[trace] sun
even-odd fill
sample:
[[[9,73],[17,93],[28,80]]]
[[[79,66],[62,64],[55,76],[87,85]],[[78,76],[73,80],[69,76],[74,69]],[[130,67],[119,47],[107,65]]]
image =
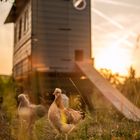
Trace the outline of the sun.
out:
[[[104,68],[110,69],[113,73],[118,73],[122,75],[126,75],[128,74],[128,70],[129,68],[132,64],[132,60],[130,52],[125,49],[122,47],[112,43],[113,44],[108,45],[107,47],[103,47],[101,51],[96,54],[95,55],[95,66],[97,69]]]

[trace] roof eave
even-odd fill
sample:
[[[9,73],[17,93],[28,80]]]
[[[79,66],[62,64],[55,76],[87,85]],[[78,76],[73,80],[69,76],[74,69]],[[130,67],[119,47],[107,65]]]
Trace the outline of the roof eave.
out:
[[[17,17],[20,13],[24,7],[25,5],[26,7],[26,3],[27,4],[29,0],[15,0],[15,1],[6,19],[4,23],[6,24],[7,23],[15,22],[15,21]]]
[[[9,13],[4,22],[4,24],[15,22],[16,14],[15,10],[16,12],[16,7],[13,5]]]

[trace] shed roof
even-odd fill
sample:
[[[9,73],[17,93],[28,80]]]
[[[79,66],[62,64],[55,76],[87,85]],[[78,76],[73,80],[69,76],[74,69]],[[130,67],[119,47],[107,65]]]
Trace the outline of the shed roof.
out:
[[[29,0],[15,0],[15,2],[14,2],[12,7],[7,17],[6,18],[5,22],[3,23],[8,23],[15,22],[16,19],[22,10],[25,6]]]

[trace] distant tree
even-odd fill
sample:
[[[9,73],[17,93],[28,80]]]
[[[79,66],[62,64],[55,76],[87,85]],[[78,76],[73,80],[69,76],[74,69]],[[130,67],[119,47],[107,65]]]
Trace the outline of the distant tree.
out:
[[[116,87],[118,85],[121,83],[121,79],[122,77],[117,73],[113,74],[111,70],[102,68],[101,70],[100,68],[100,72],[103,77],[109,81],[112,85]]]
[[[0,75],[0,95],[1,97],[4,90],[4,86],[3,81],[1,77]]]
[[[101,69],[100,72],[102,76],[106,79],[115,87],[123,94],[132,102],[139,107],[140,107],[140,78],[138,78],[136,77],[136,73],[135,69],[131,66],[129,69],[128,74],[128,76],[124,77],[125,76],[120,76],[118,73],[114,74],[113,74],[111,70],[105,69]]]
[[[140,78],[137,78],[136,76],[136,72],[134,68],[132,67],[130,67],[129,71],[129,75],[125,78],[124,82],[120,87],[121,92],[130,100],[135,104],[139,106],[140,108],[140,101],[139,103],[140,99]]]
[[[130,80],[135,79],[136,75],[136,73],[135,69],[131,66],[129,70],[129,79],[132,79]]]
[[[134,67],[130,67],[129,72],[128,78],[127,76],[126,79],[125,79],[122,91],[123,92],[127,95],[128,94],[130,96],[134,96],[132,95],[136,94],[137,90],[136,88],[136,84],[137,80],[135,76],[136,76],[136,73],[134,69],[132,68]]]

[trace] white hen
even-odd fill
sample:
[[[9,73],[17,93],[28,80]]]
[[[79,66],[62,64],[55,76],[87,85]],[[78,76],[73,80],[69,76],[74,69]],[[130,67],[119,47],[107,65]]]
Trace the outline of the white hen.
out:
[[[63,99],[62,97],[62,93],[61,89],[57,88],[56,88],[53,94],[54,96],[55,94],[55,98],[49,109],[48,114],[48,118],[53,127],[57,130],[58,134],[65,134],[65,138],[66,140],[68,139],[68,135],[73,129],[80,120],[84,119],[85,115],[83,112],[77,111],[70,108],[66,108],[64,105]]]
[[[19,102],[18,111],[18,115],[21,120],[25,120],[27,123],[27,131],[31,132],[29,131],[31,131],[34,124],[36,120],[44,116],[45,116],[46,112],[46,110],[44,106],[43,105],[39,105],[31,104],[29,100],[29,97],[28,96],[24,94],[20,94],[18,97]]]

